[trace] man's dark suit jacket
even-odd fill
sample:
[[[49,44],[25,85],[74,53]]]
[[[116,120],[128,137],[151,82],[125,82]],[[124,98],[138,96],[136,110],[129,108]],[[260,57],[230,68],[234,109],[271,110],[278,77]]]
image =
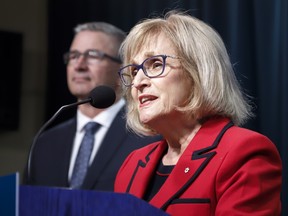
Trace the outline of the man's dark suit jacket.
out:
[[[59,187],[69,187],[68,176],[71,153],[76,130],[76,117],[75,117],[60,124],[48,130],[42,134],[35,145],[31,160],[30,179],[27,179],[27,170],[25,171],[23,184]],[[97,153],[89,169],[81,189],[90,189],[108,191],[113,191],[114,187],[114,181],[117,173],[124,160],[130,152],[160,139],[160,137],[140,137],[131,132],[127,131],[126,126],[126,121],[124,118],[125,110],[123,107],[116,116],[107,132]]]

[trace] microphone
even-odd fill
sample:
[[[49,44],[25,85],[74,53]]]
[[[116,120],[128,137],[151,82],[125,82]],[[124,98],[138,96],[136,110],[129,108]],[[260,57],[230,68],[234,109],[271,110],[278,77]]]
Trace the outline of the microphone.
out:
[[[40,129],[37,133],[34,138],[31,146],[29,152],[27,166],[27,178],[26,182],[30,182],[31,180],[31,167],[32,153],[37,141],[39,137],[42,133],[56,118],[63,110],[66,110],[82,104],[88,103],[92,106],[96,108],[101,109],[107,108],[112,105],[115,101],[116,97],[115,91],[110,87],[103,85],[102,85],[95,87],[89,94],[89,98],[74,103],[62,106]]]
[[[103,86],[98,86],[91,91],[90,94],[89,98],[87,99],[93,107],[101,109],[107,108],[112,105],[115,101],[116,98],[115,91],[110,87],[102,85]],[[90,102],[89,100],[90,98]]]

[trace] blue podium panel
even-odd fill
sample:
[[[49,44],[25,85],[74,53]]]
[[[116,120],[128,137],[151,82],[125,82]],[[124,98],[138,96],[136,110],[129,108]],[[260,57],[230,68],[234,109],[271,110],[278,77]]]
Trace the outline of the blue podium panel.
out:
[[[11,175],[1,176],[0,179],[0,216],[18,216],[18,202],[19,182],[19,173],[9,174]]]
[[[108,192],[104,192],[85,190],[74,190],[59,188],[33,186],[20,186],[19,195],[20,201],[19,206],[20,206],[19,210],[20,216],[90,216],[115,216],[115,215],[119,216],[123,215],[128,216],[159,216],[167,216],[168,214],[161,210],[134,196],[129,194]]]

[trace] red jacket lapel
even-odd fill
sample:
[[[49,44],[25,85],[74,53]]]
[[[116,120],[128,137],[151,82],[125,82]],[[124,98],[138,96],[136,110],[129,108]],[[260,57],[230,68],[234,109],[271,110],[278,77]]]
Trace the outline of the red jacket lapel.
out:
[[[212,151],[217,147],[218,142],[215,141],[225,126],[230,121],[226,120],[213,119],[205,123],[197,133],[191,141],[189,145],[180,158],[177,164],[168,178],[157,194],[155,196],[150,202],[153,205],[159,208],[165,208],[164,206],[169,204],[171,200],[180,196],[182,192],[186,190],[200,174],[216,153],[216,151]]]
[[[148,146],[141,151],[137,151],[133,152],[130,156],[136,159],[135,163],[129,161],[129,164],[135,164],[135,166],[127,172],[131,172],[132,176],[127,183],[128,184],[126,190],[127,193],[131,193],[141,198],[143,197],[147,187],[149,183],[150,178],[154,175],[154,171],[159,161],[167,147],[167,145],[165,141],[161,141],[156,143],[155,143]],[[131,175],[127,175],[128,179]]]

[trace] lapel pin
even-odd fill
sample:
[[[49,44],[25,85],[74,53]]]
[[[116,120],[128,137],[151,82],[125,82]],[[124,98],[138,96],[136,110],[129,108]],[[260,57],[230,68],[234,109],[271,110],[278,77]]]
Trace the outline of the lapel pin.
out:
[[[185,167],[184,173],[188,173],[190,169],[189,168],[188,166],[186,169]]]

